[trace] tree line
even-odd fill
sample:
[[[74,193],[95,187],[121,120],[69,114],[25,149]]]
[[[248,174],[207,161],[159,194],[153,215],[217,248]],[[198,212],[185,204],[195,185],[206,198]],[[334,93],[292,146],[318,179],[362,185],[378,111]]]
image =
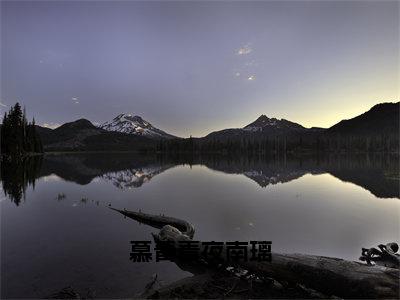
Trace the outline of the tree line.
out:
[[[27,121],[25,110],[22,111],[20,104],[16,103],[13,107],[10,108],[9,112],[4,114],[3,120],[0,131],[0,153],[6,155],[16,157],[24,156],[28,153],[43,153],[43,147],[39,135],[36,133],[35,122],[34,118],[31,123]]]
[[[239,138],[217,139],[219,138],[202,139],[190,138],[184,139],[162,140],[157,143],[155,150],[158,153],[214,153],[243,154],[248,155],[296,153],[308,152],[359,153],[367,153],[371,152],[390,153],[399,153],[399,138],[396,134],[368,135],[361,136],[343,135],[329,135],[321,133],[321,134],[309,136],[305,135],[293,136],[278,135],[280,136],[246,136]]]

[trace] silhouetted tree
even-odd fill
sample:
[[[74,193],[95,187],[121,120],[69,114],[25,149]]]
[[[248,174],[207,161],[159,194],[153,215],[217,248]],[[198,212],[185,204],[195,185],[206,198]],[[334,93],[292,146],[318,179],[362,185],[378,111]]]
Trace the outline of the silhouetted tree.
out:
[[[0,150],[2,154],[14,156],[20,156],[26,153],[33,152],[43,152],[42,144],[39,137],[36,132],[35,126],[35,122],[33,119],[32,123],[28,123],[26,117],[25,108],[22,112],[20,103],[16,103],[10,110],[9,112],[4,114],[3,121],[0,132]]]

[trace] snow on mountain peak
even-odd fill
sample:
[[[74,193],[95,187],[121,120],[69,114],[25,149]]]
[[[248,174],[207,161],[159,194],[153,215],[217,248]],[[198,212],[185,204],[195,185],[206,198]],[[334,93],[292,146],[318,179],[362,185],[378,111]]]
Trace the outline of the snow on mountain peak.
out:
[[[155,127],[141,117],[136,115],[122,113],[117,116],[111,121],[106,122],[99,126],[101,128],[108,131],[112,131],[143,136],[151,138],[163,138],[170,139],[175,137]]]
[[[284,119],[270,118],[265,115],[262,115],[255,120],[255,121],[248,125],[243,128],[243,130],[250,131],[262,131],[269,128],[272,129],[272,128],[277,129],[290,129],[295,130],[304,129],[304,127],[296,123],[291,122]]]

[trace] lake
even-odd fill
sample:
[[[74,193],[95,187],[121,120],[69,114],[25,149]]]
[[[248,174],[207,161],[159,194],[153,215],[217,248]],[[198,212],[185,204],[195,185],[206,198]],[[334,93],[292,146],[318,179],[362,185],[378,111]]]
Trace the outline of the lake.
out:
[[[192,275],[169,261],[140,263],[130,261],[131,240],[152,240],[151,233],[158,230],[124,217],[108,207],[166,215],[186,220],[196,226],[195,241],[232,241],[271,240],[273,252],[302,253],[358,260],[362,247],[372,247],[382,243],[399,240],[400,226],[399,157],[388,155],[278,157],[226,157],[222,156],[182,157],[167,157],[144,156],[126,153],[91,153],[87,154],[55,154],[38,157],[19,163],[3,161],[1,167],[2,192],[0,197],[1,217],[1,298],[32,298],[45,297],[68,286],[72,287],[82,295],[93,297],[120,298],[132,297],[141,293],[154,273],[165,284]]]

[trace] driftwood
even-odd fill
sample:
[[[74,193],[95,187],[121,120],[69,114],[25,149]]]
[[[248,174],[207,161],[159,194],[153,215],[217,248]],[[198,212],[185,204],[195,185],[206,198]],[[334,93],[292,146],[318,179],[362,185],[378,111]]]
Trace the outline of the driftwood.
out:
[[[281,254],[273,253],[271,262],[246,262],[242,264],[243,267],[258,274],[289,282],[296,282],[318,291],[326,295],[331,295],[346,298],[399,298],[399,286],[400,274],[399,269],[389,268],[378,266],[372,266],[342,259],[300,254]]]
[[[191,239],[193,238],[195,231],[194,227],[187,221],[176,218],[166,216],[162,215],[155,215],[132,211],[126,210],[120,210],[110,207],[110,209],[114,210],[122,214],[127,217],[131,218],[141,223],[151,226],[155,228],[162,229],[166,225],[168,225],[179,230],[180,235],[184,235]],[[174,238],[179,238],[177,234]]]
[[[303,286],[328,296],[347,298],[400,298],[399,287],[400,274],[399,269],[383,267],[383,266],[372,266],[356,262],[336,258],[299,254],[284,254],[272,253],[272,262],[258,262],[252,261],[240,262],[240,267],[249,271],[258,276],[272,278],[281,282],[286,282]],[[161,229],[159,233],[153,235],[156,242],[169,240],[170,241],[189,240],[193,238],[194,234],[194,227],[188,222],[174,218],[160,215],[153,215],[130,211],[113,209],[118,212],[139,222]],[[208,267],[212,268],[212,264],[208,264]],[[226,258],[222,257],[227,264]]]

